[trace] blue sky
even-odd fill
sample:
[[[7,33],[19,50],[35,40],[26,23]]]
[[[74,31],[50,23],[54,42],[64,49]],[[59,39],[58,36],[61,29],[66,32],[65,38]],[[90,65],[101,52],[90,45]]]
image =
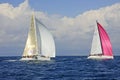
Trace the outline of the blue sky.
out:
[[[92,1],[84,0],[29,0],[29,3],[32,9],[33,8],[35,10],[41,11],[45,12],[49,14],[59,14],[65,16],[63,15],[73,17],[86,11],[91,10],[97,9],[102,7],[109,6],[116,3],[120,2],[120,0],[90,0]],[[13,6],[17,6],[25,0],[0,0],[0,3],[9,3],[13,5]]]
[[[119,24],[120,18],[119,13],[120,15],[120,0],[70,0],[28,0],[28,4],[26,0],[0,0],[0,22],[1,26],[0,33],[0,56],[10,56],[8,55],[15,56],[21,56],[24,48],[27,36],[27,32],[29,27],[29,18],[30,14],[33,10],[37,13],[36,14],[48,28],[52,33],[55,39],[56,47],[56,54],[59,55],[88,55],[90,52],[91,45],[94,29],[96,25],[95,20],[96,22],[96,19],[102,24],[107,31],[111,39],[111,41],[113,45],[113,51],[115,55],[119,55],[119,50],[120,52],[119,46],[120,45],[119,38],[120,40],[119,35],[120,30],[117,28],[120,28]],[[9,4],[4,4],[7,3]]]

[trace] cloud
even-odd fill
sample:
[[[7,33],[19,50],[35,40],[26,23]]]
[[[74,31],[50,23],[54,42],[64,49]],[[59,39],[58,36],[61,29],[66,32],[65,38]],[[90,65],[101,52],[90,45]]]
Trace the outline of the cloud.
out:
[[[91,43],[93,35],[94,29],[96,25],[95,21],[98,20],[104,27],[107,31],[110,36],[113,46],[115,50],[118,49],[120,43],[119,40],[120,39],[119,36],[120,28],[119,24],[120,18],[120,3],[119,3],[109,6],[105,7],[95,10],[90,10],[78,15],[74,17],[61,16],[60,14],[55,15],[57,14],[50,15],[41,11],[35,11],[35,13],[38,19],[42,21],[52,33],[55,39],[57,51],[57,55],[62,55],[66,54],[67,55],[71,54],[82,55],[81,53],[88,55],[90,51]],[[27,37],[27,33],[30,25],[30,17],[33,10],[29,5],[28,2],[28,0],[26,0],[17,7],[13,7],[11,4],[5,3],[0,4],[0,25],[1,23],[0,30],[0,47],[4,47],[9,46],[10,49],[11,45],[13,48],[16,47],[23,49],[25,45],[25,41]],[[22,53],[22,51],[20,51],[19,54],[20,56]],[[14,52],[14,56],[15,54],[17,52]]]
[[[25,2],[21,4],[17,7],[14,7],[10,4],[6,3],[0,4],[0,14],[4,15],[5,16],[13,19],[14,18],[21,15],[22,14],[27,12],[27,13],[31,10],[28,3],[28,0],[25,0]]]

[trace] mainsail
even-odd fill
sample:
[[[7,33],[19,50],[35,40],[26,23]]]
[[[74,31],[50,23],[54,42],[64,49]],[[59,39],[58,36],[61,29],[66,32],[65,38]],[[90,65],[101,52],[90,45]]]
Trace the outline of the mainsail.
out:
[[[95,54],[100,55],[98,54],[108,56],[112,56],[112,48],[111,43],[109,37],[107,33],[101,25],[97,22],[97,26],[94,33],[93,41],[92,42],[91,55],[97,55]]]
[[[53,37],[50,32],[49,32],[44,24],[43,24],[37,19],[33,16],[32,15],[31,21],[31,25],[29,31],[27,40],[25,48],[23,53],[23,57],[24,57],[28,56],[27,57],[35,56],[39,56],[43,57],[41,56],[48,57],[55,57],[55,45]]]
[[[102,50],[100,44],[101,46],[100,39],[98,31],[98,27],[95,27],[95,30],[92,42],[91,53],[91,55],[100,54],[102,54]]]
[[[31,25],[29,31],[27,40],[25,48],[23,54],[23,56],[29,56],[38,55],[37,50],[36,52],[37,48],[37,43],[36,39],[36,35],[35,31],[36,33],[35,26],[34,16],[32,16],[31,21]]]

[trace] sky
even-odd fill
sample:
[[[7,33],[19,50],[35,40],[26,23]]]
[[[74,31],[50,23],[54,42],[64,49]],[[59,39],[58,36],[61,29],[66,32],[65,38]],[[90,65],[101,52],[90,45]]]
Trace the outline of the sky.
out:
[[[94,30],[96,26],[96,20],[104,27],[109,35],[112,44],[113,50],[113,54],[116,55],[120,55],[120,39],[119,35],[120,31],[120,27],[119,23],[120,19],[120,1],[118,0],[89,0],[91,1],[85,0],[0,0],[0,56],[21,56],[23,52],[25,45],[29,28],[30,24],[30,20],[31,14],[34,11],[38,19],[44,23],[51,32],[52,33],[55,40],[56,50],[56,55],[59,56],[76,56],[89,55],[91,47]]]

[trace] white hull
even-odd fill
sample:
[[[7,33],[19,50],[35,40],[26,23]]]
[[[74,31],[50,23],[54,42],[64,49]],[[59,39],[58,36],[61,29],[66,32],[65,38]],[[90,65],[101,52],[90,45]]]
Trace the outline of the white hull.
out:
[[[24,58],[21,58],[20,61],[32,61],[36,60],[43,61],[50,61],[50,57],[44,57],[38,56],[35,58],[26,58],[28,57]]]
[[[96,59],[100,60],[105,59],[113,59],[113,56],[107,56],[101,55],[103,56],[88,56],[88,59]]]

